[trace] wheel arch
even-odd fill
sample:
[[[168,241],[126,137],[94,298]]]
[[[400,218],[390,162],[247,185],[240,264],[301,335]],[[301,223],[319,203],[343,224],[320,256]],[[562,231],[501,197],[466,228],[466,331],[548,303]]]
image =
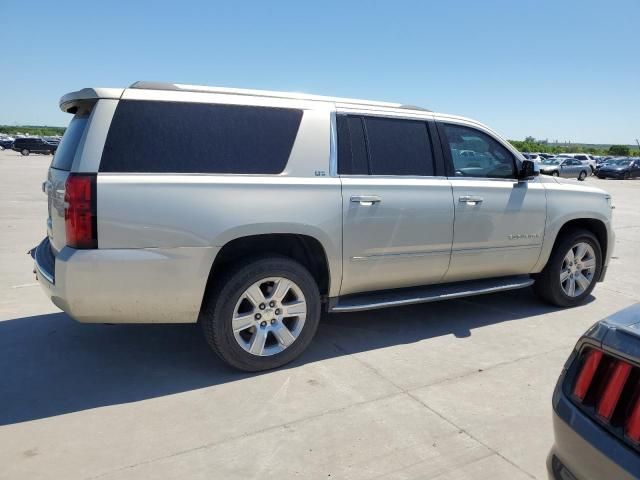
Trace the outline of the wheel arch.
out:
[[[603,220],[595,218],[576,218],[567,220],[562,224],[553,238],[553,242],[550,242],[550,247],[545,250],[548,250],[538,263],[536,273],[542,270],[546,265],[551,255],[559,241],[567,232],[578,229],[583,229],[589,231],[595,235],[601,245],[603,265],[608,257],[609,249],[609,238],[607,226]]]
[[[331,288],[331,268],[325,247],[317,238],[309,235],[293,233],[265,233],[238,237],[228,241],[219,250],[212,264],[207,282],[205,292],[211,288],[224,272],[243,259],[251,256],[272,254],[285,256],[299,262],[307,268],[316,281],[322,296],[328,296]]]

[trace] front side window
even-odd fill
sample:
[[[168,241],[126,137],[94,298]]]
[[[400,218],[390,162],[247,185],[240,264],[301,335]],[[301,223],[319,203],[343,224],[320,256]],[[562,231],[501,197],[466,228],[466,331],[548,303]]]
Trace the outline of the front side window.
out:
[[[443,123],[442,127],[446,138],[446,143],[450,152],[455,176],[460,177],[507,178],[516,178],[516,168],[513,155],[499,142],[487,134],[471,127]]]

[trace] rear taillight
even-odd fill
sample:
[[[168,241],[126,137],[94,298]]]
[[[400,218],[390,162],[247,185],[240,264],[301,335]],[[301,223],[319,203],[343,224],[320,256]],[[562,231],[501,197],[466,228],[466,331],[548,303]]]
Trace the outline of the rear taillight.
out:
[[[640,395],[636,400],[633,407],[630,415],[625,426],[625,435],[630,439],[636,443],[640,445]]]
[[[79,174],[71,173],[66,180],[65,191],[65,218],[66,240],[67,245],[73,248],[82,249],[86,249],[97,248],[96,196],[96,174]]]
[[[617,435],[631,441],[637,447],[640,442],[640,368],[597,349],[587,348],[580,355],[576,373],[571,390],[572,396],[575,402],[582,406],[587,414],[604,425]]]
[[[605,385],[604,390],[599,400],[597,408],[597,414],[606,421],[610,420],[617,405],[630,373],[632,366],[627,363],[619,360],[614,363]]]
[[[582,367],[575,383],[573,391],[575,397],[582,401],[585,397],[594,377],[603,355],[602,351],[590,349],[587,353]]]

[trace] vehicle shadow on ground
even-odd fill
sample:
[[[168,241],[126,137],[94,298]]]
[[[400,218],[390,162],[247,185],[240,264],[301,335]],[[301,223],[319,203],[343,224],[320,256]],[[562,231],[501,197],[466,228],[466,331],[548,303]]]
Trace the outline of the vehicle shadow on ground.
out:
[[[241,380],[253,375],[232,370],[220,361],[208,348],[197,325],[94,325],[77,323],[62,312],[0,322],[0,425],[7,425],[99,407],[137,401]],[[475,299],[443,302],[351,314],[324,315],[317,335],[307,352],[287,368],[348,354],[414,342],[450,334],[462,338],[471,335],[472,330],[496,323],[514,321],[551,312],[554,308],[540,304],[528,290],[483,296]]]

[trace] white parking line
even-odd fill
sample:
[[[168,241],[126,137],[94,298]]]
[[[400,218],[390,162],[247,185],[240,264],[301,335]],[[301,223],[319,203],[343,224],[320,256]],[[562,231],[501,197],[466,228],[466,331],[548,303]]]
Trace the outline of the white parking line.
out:
[[[16,285],[9,287],[15,289],[20,288],[31,287],[40,285],[36,282],[35,283],[31,283]]]

